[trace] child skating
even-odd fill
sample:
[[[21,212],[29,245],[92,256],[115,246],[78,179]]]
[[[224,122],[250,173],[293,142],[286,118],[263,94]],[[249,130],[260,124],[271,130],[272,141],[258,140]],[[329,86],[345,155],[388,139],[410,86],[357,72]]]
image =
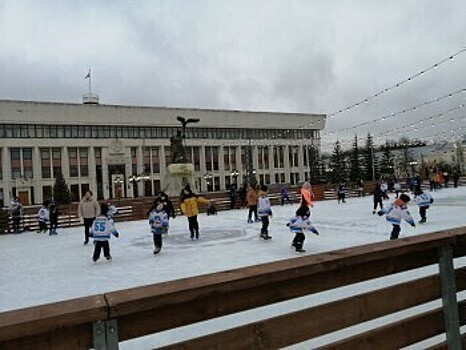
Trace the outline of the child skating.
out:
[[[431,194],[423,192],[421,188],[417,187],[414,192],[416,205],[417,204],[419,207],[419,213],[422,219],[418,222],[421,223],[426,223],[426,219],[427,219],[426,215],[427,209],[429,209],[430,204],[432,204],[434,200]]]
[[[160,203],[156,205],[156,207],[152,209],[149,215],[149,223],[151,230],[153,236],[154,248],[153,254],[158,254],[161,250],[163,244],[163,240],[162,236],[168,233],[169,223],[168,215],[164,210],[164,204]]]
[[[49,218],[50,222],[49,235],[57,235],[58,220],[59,214],[59,206],[57,202],[53,200],[49,207]]]
[[[199,224],[197,218],[199,211],[198,207],[198,203],[208,204],[209,200],[200,197],[192,192],[189,185],[186,185],[182,192],[183,196],[183,200],[181,204],[181,211],[188,219],[190,235],[191,240],[194,240],[194,236],[198,241],[199,237]]]
[[[262,222],[261,232],[260,237],[266,240],[271,239],[268,233],[269,221],[269,217],[272,217],[272,213],[271,208],[269,196],[267,195],[268,187],[262,184],[258,200],[258,215]]]
[[[38,217],[39,226],[38,233],[46,232],[47,230],[47,223],[49,220],[49,211],[48,207],[49,203],[48,201],[44,201],[43,204],[39,210],[37,215]]]
[[[304,241],[305,239],[304,230],[310,231],[317,235],[319,233],[311,223],[309,219],[310,213],[309,208],[305,204],[300,206],[296,212],[295,217],[291,218],[287,225],[292,233],[296,233],[291,246],[295,248],[296,252],[302,253],[306,251],[303,248]]]
[[[105,202],[100,205],[101,214],[96,217],[91,227],[91,231],[94,242],[94,251],[92,259],[95,263],[100,257],[100,253],[103,248],[104,255],[107,260],[111,260],[109,240],[112,235],[119,238],[119,234],[115,228],[113,220],[108,217],[108,206]]]
[[[389,207],[382,209],[378,212],[378,216],[386,215],[386,220],[392,224],[393,228],[391,234],[390,239],[393,240],[398,238],[401,231],[401,220],[403,219],[407,222],[413,227],[415,227],[414,220],[408,211],[407,204],[410,200],[409,196],[405,194],[401,194],[399,198],[394,201]]]

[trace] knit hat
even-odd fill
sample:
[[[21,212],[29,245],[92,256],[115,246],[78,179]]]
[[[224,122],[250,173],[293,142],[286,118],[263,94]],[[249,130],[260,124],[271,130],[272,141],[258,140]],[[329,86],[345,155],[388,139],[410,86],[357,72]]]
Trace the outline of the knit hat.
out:
[[[410,201],[410,197],[409,196],[405,194],[401,194],[399,198],[405,203],[408,203]]]

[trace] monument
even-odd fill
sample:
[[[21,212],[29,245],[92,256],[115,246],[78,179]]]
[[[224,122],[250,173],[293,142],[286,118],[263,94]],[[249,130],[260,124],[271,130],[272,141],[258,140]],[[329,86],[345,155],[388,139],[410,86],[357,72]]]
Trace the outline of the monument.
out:
[[[201,120],[197,118],[185,118],[177,115],[177,120],[181,123],[182,129],[177,131],[170,139],[171,163],[167,166],[168,171],[165,176],[164,181],[165,192],[170,195],[178,195],[185,186],[189,184],[194,189],[195,187],[193,182],[194,168],[193,164],[187,162],[184,141],[186,138],[186,126],[191,123],[196,123]]]

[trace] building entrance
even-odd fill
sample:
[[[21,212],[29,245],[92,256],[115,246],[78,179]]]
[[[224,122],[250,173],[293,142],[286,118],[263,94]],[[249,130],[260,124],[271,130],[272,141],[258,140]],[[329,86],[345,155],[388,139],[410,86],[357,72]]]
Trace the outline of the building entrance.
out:
[[[126,197],[126,190],[125,165],[123,164],[114,164],[108,165],[109,183],[109,189],[110,193],[109,194],[111,199],[118,199]]]

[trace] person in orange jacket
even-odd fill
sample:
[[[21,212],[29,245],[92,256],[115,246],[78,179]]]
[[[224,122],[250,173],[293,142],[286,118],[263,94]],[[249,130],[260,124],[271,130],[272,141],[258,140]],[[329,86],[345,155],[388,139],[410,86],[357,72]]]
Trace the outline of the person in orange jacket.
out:
[[[249,210],[247,223],[253,223],[252,219],[252,215],[254,212],[254,218],[255,222],[261,221],[258,216],[257,209],[258,200],[259,196],[256,187],[257,186],[251,185],[250,188],[247,193],[247,203]]]
[[[301,206],[303,203],[305,204],[309,207],[313,207],[313,198],[314,196],[312,192],[311,184],[307,181],[305,181],[302,186],[300,190],[301,198]]]
[[[200,203],[209,203],[210,201],[193,193],[189,186],[186,186],[183,190],[183,200],[181,204],[181,211],[188,219],[190,235],[191,240],[195,239],[193,238],[199,239],[199,224],[197,218],[199,212],[198,205]]]

